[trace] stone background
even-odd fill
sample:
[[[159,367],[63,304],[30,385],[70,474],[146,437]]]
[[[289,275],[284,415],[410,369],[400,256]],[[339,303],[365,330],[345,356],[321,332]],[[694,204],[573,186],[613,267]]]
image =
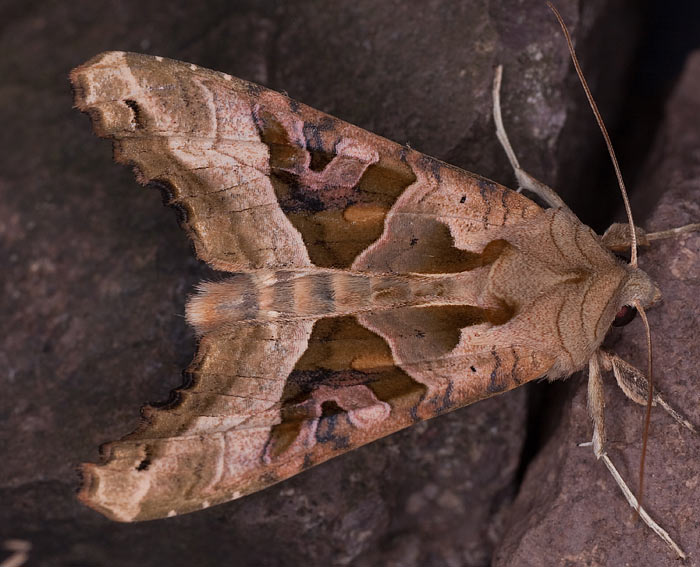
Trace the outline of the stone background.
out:
[[[294,98],[436,157],[512,186],[512,174],[492,132],[490,87],[494,65],[504,64],[504,119],[521,162],[534,175],[557,188],[583,221],[600,230],[620,214],[620,203],[601,140],[574,75],[556,22],[541,0],[267,1],[149,2],[2,0],[0,6],[0,243],[1,321],[0,540],[19,537],[32,543],[29,565],[64,566],[171,565],[276,567],[300,565],[416,566],[675,565],[664,545],[638,525],[602,464],[577,443],[590,438],[583,379],[529,386],[406,430],[245,499],[183,517],[132,525],[114,524],[76,502],[77,463],[98,460],[97,446],[135,429],[143,403],[166,399],[193,355],[195,341],[182,316],[185,298],[195,282],[212,273],[193,256],[173,212],[161,206],[158,192],[139,188],[128,169],[112,164],[109,144],[92,136],[88,120],[73,109],[67,71],[103,50],[121,49],[161,55],[220,70],[288,92]],[[617,140],[639,223],[657,229],[700,220],[700,59],[689,61],[679,87],[662,110],[689,49],[700,42],[700,18],[691,2],[676,2],[676,12],[631,0],[559,0],[558,5],[570,27],[591,86]],[[641,261],[665,292],[666,302],[651,314],[659,386],[699,424],[700,414],[694,382],[698,364],[698,235],[661,245]],[[653,416],[645,499],[653,514],[688,551],[700,554],[697,522],[700,444],[657,410]],[[610,455],[634,485],[643,413],[608,380]],[[643,342],[638,321],[609,339],[616,351],[643,367]]]

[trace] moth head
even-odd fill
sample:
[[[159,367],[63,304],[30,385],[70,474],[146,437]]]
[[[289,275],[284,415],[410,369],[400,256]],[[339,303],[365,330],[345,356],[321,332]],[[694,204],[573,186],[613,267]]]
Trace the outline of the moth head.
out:
[[[621,305],[632,306],[640,305],[646,309],[658,303],[661,299],[661,293],[658,287],[648,275],[640,269],[630,265],[628,268],[628,278],[623,286],[621,296],[620,294]]]
[[[637,306],[641,305],[643,309],[649,308],[661,300],[661,295],[660,291],[656,285],[646,273],[636,268],[628,266],[628,278],[623,285],[618,300],[614,319],[612,325],[616,327],[624,326],[631,322],[635,317],[638,311]]]

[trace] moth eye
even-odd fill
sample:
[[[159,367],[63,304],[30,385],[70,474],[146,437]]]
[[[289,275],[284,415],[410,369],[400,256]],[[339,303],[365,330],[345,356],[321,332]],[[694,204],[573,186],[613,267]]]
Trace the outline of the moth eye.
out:
[[[637,313],[637,309],[631,306],[625,305],[618,311],[612,324],[613,326],[618,327],[625,326],[633,320]]]

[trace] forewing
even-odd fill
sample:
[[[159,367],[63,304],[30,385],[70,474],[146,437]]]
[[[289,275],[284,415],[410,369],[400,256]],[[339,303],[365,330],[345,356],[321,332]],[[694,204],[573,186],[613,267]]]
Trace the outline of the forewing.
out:
[[[71,73],[77,107],[91,115],[96,133],[114,142],[116,160],[134,165],[141,183],[154,182],[166,191],[170,203],[183,211],[183,223],[194,242],[198,256],[220,270],[233,271],[314,266],[380,271],[456,272],[473,263],[473,256],[487,241],[487,236],[474,237],[492,227],[529,218],[541,211],[534,203],[485,179],[450,166],[289,99],[283,95],[233,77],[187,64],[157,57],[119,52],[108,52],[97,56]]]
[[[331,458],[413,424],[518,385],[519,381],[537,377],[548,362],[522,357],[514,350],[491,349],[481,352],[456,351],[446,342],[455,329],[451,317],[431,314],[411,336],[388,341],[351,316],[291,323],[243,324],[204,336],[191,370],[192,382],[165,407],[146,407],[143,425],[131,435],[103,447],[104,464],[83,464],[83,485],[79,497],[86,504],[117,521],[136,521],[167,517],[198,510],[257,491]],[[415,314],[409,314],[407,322],[421,324]]]
[[[272,427],[279,422],[281,401],[287,378],[307,346],[313,321],[289,323],[271,323],[267,325],[240,324],[228,330],[209,334],[201,340],[198,353],[189,370],[190,382],[185,389],[176,391],[171,401],[163,407],[149,406],[143,409],[144,420],[140,428],[123,439],[103,446],[104,465],[83,464],[83,485],[79,496],[83,502],[115,520],[126,521],[150,519],[188,512],[230,499],[265,485],[257,478],[251,478],[251,471],[260,471],[261,459]],[[237,479],[236,487],[230,487],[231,479]]]

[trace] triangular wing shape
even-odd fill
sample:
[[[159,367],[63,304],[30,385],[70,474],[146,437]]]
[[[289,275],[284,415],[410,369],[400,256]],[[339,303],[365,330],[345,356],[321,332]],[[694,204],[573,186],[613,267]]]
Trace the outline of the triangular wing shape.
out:
[[[78,108],[91,114],[97,134],[114,141],[116,160],[134,164],[140,181],[157,183],[184,214],[183,222],[194,242],[198,256],[219,270],[241,272],[224,282],[206,284],[188,306],[188,315],[202,339],[191,373],[192,381],[167,407],[147,408],[143,427],[122,440],[105,446],[106,463],[85,466],[81,500],[116,520],[126,521],[158,518],[196,510],[258,490],[341,453],[424,419],[506,390],[546,373],[556,361],[527,345],[484,344],[466,339],[508,322],[514,307],[495,298],[486,285],[490,271],[508,248],[498,236],[540,217],[544,211],[521,195],[297,103],[287,97],[230,76],[162,58],[109,51],[71,72]]]
[[[140,182],[157,184],[167,193],[168,201],[182,212],[183,223],[194,242],[199,257],[222,271],[310,267],[350,268],[379,271],[437,272],[445,266],[453,272],[470,259],[465,250],[479,251],[479,246],[464,241],[463,235],[538,216],[542,209],[527,199],[477,175],[460,170],[299,103],[283,95],[229,75],[162,58],[122,52],[106,52],[71,72],[77,108],[90,114],[97,134],[114,141],[116,161],[133,164]],[[398,267],[379,256],[400,256]],[[440,255],[447,261],[428,260]]]

